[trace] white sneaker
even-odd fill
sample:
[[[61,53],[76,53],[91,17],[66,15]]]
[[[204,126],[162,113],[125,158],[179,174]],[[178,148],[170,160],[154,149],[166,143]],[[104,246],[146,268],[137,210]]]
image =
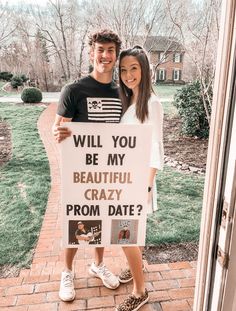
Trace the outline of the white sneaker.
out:
[[[73,301],[75,298],[75,293],[73,279],[73,273],[71,272],[65,271],[67,272],[62,272],[61,277],[61,281],[60,285],[59,296],[62,301]]]
[[[102,263],[98,266],[95,265],[95,263],[92,263],[91,267],[90,265],[89,273],[92,275],[101,279],[104,285],[105,286],[110,289],[116,289],[120,284],[118,279],[113,273],[109,271],[105,265],[105,264]]]

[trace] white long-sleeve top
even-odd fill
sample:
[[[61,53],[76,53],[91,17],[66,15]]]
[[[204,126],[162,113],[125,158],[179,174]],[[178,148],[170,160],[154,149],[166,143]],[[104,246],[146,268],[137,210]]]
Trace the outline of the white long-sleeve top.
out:
[[[149,115],[147,119],[143,123],[137,118],[135,110],[135,104],[130,105],[127,110],[122,117],[121,123],[127,124],[148,124],[152,126],[152,138],[151,149],[150,168],[156,168],[159,170],[163,170],[164,159],[163,136],[163,110],[162,106],[159,101],[157,96],[154,94],[152,94],[148,102],[148,109]]]

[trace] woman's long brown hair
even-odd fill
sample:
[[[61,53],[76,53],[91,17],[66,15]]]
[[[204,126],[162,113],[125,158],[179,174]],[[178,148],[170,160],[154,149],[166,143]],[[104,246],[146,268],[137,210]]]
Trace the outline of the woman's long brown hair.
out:
[[[123,108],[123,114],[127,110],[131,103],[131,98],[133,93],[131,89],[130,89],[122,82],[121,77],[121,70],[120,65],[123,58],[127,56],[132,56],[136,58],[140,65],[141,69],[141,80],[139,86],[138,98],[136,105],[136,115],[142,124],[148,116],[148,101],[150,98],[152,91],[150,68],[149,61],[145,51],[142,47],[138,46],[134,46],[133,48],[127,49],[122,51],[119,58],[119,81],[120,89],[119,87],[120,97],[122,102]]]

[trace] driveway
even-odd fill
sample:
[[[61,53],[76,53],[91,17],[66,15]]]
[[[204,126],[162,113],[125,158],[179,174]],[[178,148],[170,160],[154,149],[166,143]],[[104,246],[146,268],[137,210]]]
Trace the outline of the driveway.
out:
[[[59,96],[60,92],[42,92],[43,97],[42,101],[43,103],[54,102],[58,102],[59,98]],[[14,95],[4,96],[0,96],[0,102],[17,103],[18,103],[22,102],[21,98],[21,94],[12,94]]]

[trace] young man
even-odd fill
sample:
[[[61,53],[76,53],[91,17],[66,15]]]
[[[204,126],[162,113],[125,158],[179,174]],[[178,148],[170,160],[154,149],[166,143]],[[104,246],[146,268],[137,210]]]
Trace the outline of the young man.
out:
[[[71,135],[70,131],[65,127],[61,126],[63,122],[92,122],[119,123],[122,110],[121,102],[118,95],[118,90],[116,85],[112,80],[113,69],[120,51],[121,41],[117,35],[111,31],[107,30],[103,30],[96,33],[91,36],[89,41],[90,49],[90,57],[93,64],[93,70],[90,75],[64,87],[61,93],[59,104],[53,127],[53,133],[57,143]],[[73,281],[72,263],[77,250],[76,248],[67,248],[65,251],[65,267],[62,273],[59,296],[64,301],[72,301],[75,297],[75,293]],[[103,258],[104,248],[95,248],[95,261],[90,267],[89,272],[94,276],[99,277],[107,288],[116,289],[119,285],[118,278],[107,269],[103,262]]]
[[[80,221],[76,224],[78,225],[78,229],[75,232],[75,236],[78,242],[78,244],[89,244],[95,240],[101,233],[101,231],[96,231],[98,232],[93,233],[88,229],[85,226],[83,222]]]

